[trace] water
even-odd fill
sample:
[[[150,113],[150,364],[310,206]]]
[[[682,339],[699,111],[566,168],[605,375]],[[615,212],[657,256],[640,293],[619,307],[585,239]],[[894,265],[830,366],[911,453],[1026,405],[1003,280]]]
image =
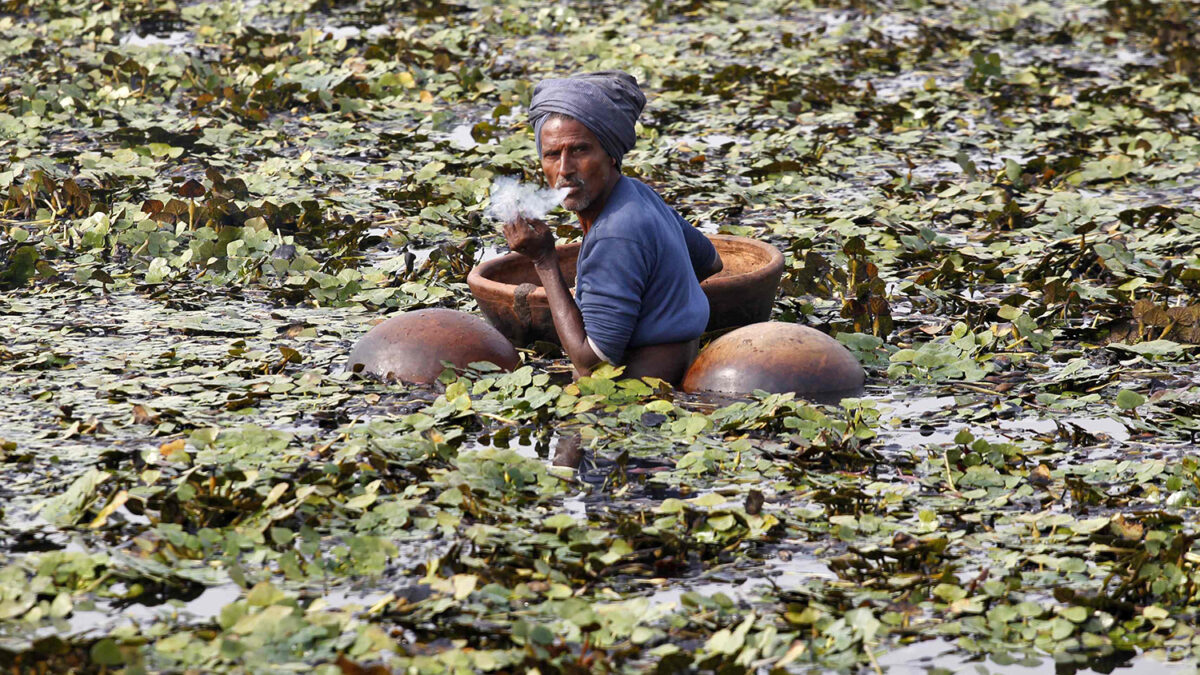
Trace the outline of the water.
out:
[[[710,150],[719,150],[728,145],[749,146],[750,142],[748,138],[743,136],[737,136],[721,133],[714,133],[702,136],[686,135],[671,139],[664,139],[664,142],[678,146],[682,145],[697,150],[701,148],[706,148]]]
[[[884,422],[890,418],[911,424],[921,424],[917,427],[880,425],[879,442],[892,449],[910,449],[933,445],[951,445],[960,430],[967,428],[974,437],[994,442],[1012,442],[1031,439],[1036,436],[1058,437],[1060,430],[1069,432],[1072,425],[1103,441],[1119,445],[1129,440],[1130,432],[1122,422],[1112,417],[1070,415],[1054,418],[1038,418],[1025,414],[1015,418],[976,422],[963,415],[975,409],[964,407],[979,405],[972,397],[950,396],[916,397],[906,398],[896,393],[884,397],[874,398],[879,404]]]
[[[334,610],[352,608],[365,609],[373,606],[392,597],[393,593],[386,591],[365,591],[361,589],[341,588],[327,589],[324,594],[314,599],[309,609],[330,609]]]
[[[1017,419],[1000,421],[995,427],[971,423],[960,420],[941,420],[941,426],[926,425],[914,430],[881,431],[878,438],[888,447],[908,449],[934,445],[952,445],[960,429],[967,428],[975,438],[994,443],[1006,443],[1030,439],[1034,436],[1057,436],[1061,425],[1064,429],[1069,424],[1075,425],[1092,435],[1107,436],[1112,443],[1121,444],[1130,438],[1129,430],[1118,421],[1110,418],[1088,417],[1063,417],[1056,421],[1052,419]]]
[[[81,636],[90,634],[103,635],[118,626],[130,623],[136,626],[151,623],[162,618],[185,618],[198,624],[214,619],[224,607],[238,599],[244,591],[233,583],[207,588],[197,597],[189,601],[172,600],[160,605],[133,604],[121,609],[112,608],[80,611],[74,611],[68,620],[70,635]]]
[[[353,39],[359,37],[362,33],[360,28],[353,26],[327,26],[322,29],[332,40],[347,39]]]
[[[120,39],[120,44],[142,48],[159,46],[173,48],[182,46],[191,42],[193,38],[191,33],[186,31],[173,31],[164,35],[140,35],[135,32],[131,32]]]
[[[946,177],[951,177],[958,176],[964,173],[963,169],[957,162],[949,160],[937,160],[929,162],[921,163],[911,170],[914,178],[931,182]]]
[[[911,40],[919,37],[920,31],[918,22],[889,14],[876,18],[874,25],[886,39],[896,41]]]
[[[413,257],[412,262],[412,269],[418,270],[427,262],[432,254],[439,247],[427,247],[411,248],[407,246],[400,250],[392,250],[385,253],[372,253],[371,256],[381,259],[386,259],[411,253]],[[484,245],[478,249],[476,265],[507,254],[511,252],[501,240],[500,245]],[[397,228],[390,226],[381,226],[367,229],[367,236],[377,236],[387,239],[395,235]]]
[[[214,620],[224,607],[238,600],[245,591],[237,585],[231,583],[206,588],[200,595],[190,601],[170,600],[160,605],[133,604],[120,609],[109,607],[92,610],[75,610],[67,620],[67,634],[76,637],[106,634],[118,626],[129,624],[140,626],[164,619],[183,619],[186,623],[201,624]],[[330,588],[312,600],[310,607],[314,609],[340,610],[350,608],[365,609],[392,597],[392,593],[385,591],[370,591],[348,587]],[[114,590],[120,590],[119,584]]]
[[[1038,675],[1051,672],[1083,674],[1118,672],[1122,675],[1160,675],[1172,673],[1196,673],[1195,661],[1181,662],[1167,662],[1145,655],[1136,655],[1126,660],[1113,659],[1111,668],[1104,667],[1100,670],[1084,667],[1076,669],[1073,664],[1057,664],[1048,656],[1022,657],[1014,654],[1004,662],[997,656],[974,657],[964,654],[953,642],[943,639],[932,639],[905,646],[877,655],[878,664],[889,675],[931,675],[935,673],[976,673],[980,675]]]
[[[1050,419],[1018,419],[1001,421],[997,426],[1007,431],[1011,431],[1020,436],[1027,436],[1029,433],[1055,435],[1059,429],[1061,425],[1075,425],[1094,436],[1106,436],[1114,443],[1121,444],[1130,439],[1130,432],[1124,424],[1114,418],[1068,416],[1057,421]]]
[[[449,141],[452,146],[461,150],[470,150],[479,145],[472,135],[473,125],[465,123],[456,126],[447,134],[441,137]]]
[[[671,609],[683,609],[682,596],[686,593],[691,592],[710,597],[720,593],[740,604],[751,604],[764,594],[794,589],[813,579],[837,579],[836,575],[816,557],[798,552],[792,552],[785,558],[777,557],[764,561],[761,567],[755,567],[742,571],[732,580],[713,580],[703,577],[697,579],[683,580],[650,594],[649,599],[653,605]]]
[[[586,493],[582,492],[563,500],[562,511],[577,520],[583,521],[587,519],[588,515],[587,505],[584,497]]]
[[[555,434],[548,439],[540,439],[533,435],[523,440],[520,436],[510,438],[506,446],[520,456],[530,459],[540,460],[548,458],[552,459],[559,442],[559,436]],[[500,447],[494,441],[493,446]]]
[[[921,396],[914,390],[879,402],[889,408],[882,421],[900,420],[901,427],[882,426],[880,441],[906,449],[949,444],[962,426],[989,440],[1026,440],[1058,436],[1061,428],[1079,427],[1095,437],[1103,452],[1138,454],[1141,443],[1130,441],[1130,432],[1120,420],[1107,417],[1094,406],[1068,413],[1017,408],[1015,418],[972,420],[977,411],[986,414],[996,398],[975,396]],[[92,357],[102,352],[106,363],[152,359],[156,353],[178,348],[180,360],[206,377],[230,361],[225,352],[233,339],[243,334],[254,347],[273,348],[275,336],[263,337],[260,330],[230,321],[203,321],[185,316],[183,323],[163,322],[158,317],[173,314],[154,303],[139,315],[112,321],[132,307],[127,302],[106,300],[94,317],[124,332],[96,335],[85,331],[106,330],[108,326],[72,327],[66,332],[52,334],[57,348],[69,347],[80,371],[91,373],[102,362]],[[796,589],[817,580],[836,578],[816,555],[799,554],[720,565],[695,579],[655,579],[654,603],[679,608],[684,592],[692,591],[706,595],[723,594],[743,605],[753,603],[771,589],[770,578],[782,589]],[[1055,667],[1049,656],[1012,662],[1002,656],[974,659],[949,640],[929,640],[876,652],[888,672],[987,672],[1018,673],[1051,672]],[[70,619],[73,629],[95,634],[93,626],[108,622],[144,623],[167,614],[186,615],[190,620],[207,621],[245,592],[232,584],[202,589],[192,586],[193,601],[173,600],[156,606],[134,605],[120,609],[81,611]],[[1037,46],[1037,53],[1005,53],[1005,72],[1029,65],[1039,67],[1058,61],[1090,72],[1083,80],[1136,74],[1136,69],[1162,60],[1120,47],[1105,60],[1085,51]],[[823,28],[849,39],[874,29],[892,41],[910,40],[940,7],[924,7],[918,20],[896,20],[855,11],[823,10],[806,12],[800,31]],[[655,485],[643,473],[673,467],[674,458],[668,455],[655,463],[632,457],[624,470],[631,476],[631,490],[621,495],[603,487],[575,491],[554,508],[583,520],[618,500],[630,500],[629,495],[644,496]],[[129,393],[132,401],[162,401],[162,407],[174,406],[182,410],[180,424],[203,425],[229,424],[228,418],[211,414],[212,398],[200,404],[169,394],[173,386],[217,388],[209,384],[170,382],[165,375],[143,375],[131,366],[125,375],[106,374],[107,379],[137,377],[146,381],[144,392]],[[20,483],[12,491],[20,506],[5,506],[6,534],[25,534],[43,544],[71,550],[93,550],[78,543],[90,541],[84,531],[63,534],[39,518],[18,519],[28,514],[27,501],[39,491]],[[1200,189],[1193,185],[1178,189],[1135,181],[1128,185],[1104,185],[1098,192],[1079,190],[1084,199],[1117,199],[1130,205],[1187,203],[1200,197]],[[148,430],[125,427],[126,409],[102,418],[109,428],[106,436],[55,443],[53,453],[67,455],[65,464],[87,458],[87,445],[102,449],[114,445],[144,443]],[[402,591],[391,581],[371,581],[366,588],[343,587],[309,590],[301,597],[323,607],[370,606]],[[871,80],[880,100],[899,100],[915,94],[919,98],[928,73],[917,71]],[[873,200],[872,191],[815,176],[804,176],[830,197],[831,207],[844,210]],[[1191,671],[1195,664],[1162,664],[1152,655],[1138,655],[1124,662],[1096,662],[1084,672],[1104,672],[1115,665],[1120,672]],[[986,150],[967,149],[983,174],[1003,167],[1003,148],[1022,147],[989,134],[985,118],[980,118]],[[540,33],[530,38],[530,50],[512,49],[499,36],[495,47],[479,42],[480,53],[497,53],[492,65],[499,72],[509,63],[523,64],[550,36]],[[730,144],[747,145],[749,140],[737,137],[726,119],[708,128],[729,133],[699,133],[689,141],[697,151],[720,155]],[[959,178],[963,172],[957,163],[930,152],[929,159],[911,157],[918,165],[912,172],[915,179]],[[121,39],[122,45],[161,49],[187,48],[187,32],[142,36],[132,32]],[[467,151],[478,147],[468,123],[439,126],[441,147]],[[333,39],[361,39],[363,33],[356,27],[341,25],[346,15],[324,20],[315,11],[302,19],[324,29]],[[561,440],[551,435],[541,443],[512,441],[509,445],[522,455],[549,463],[557,452]],[[348,336],[362,333],[363,321],[353,315],[331,316],[336,310],[323,310],[322,337],[328,334],[328,325]],[[67,403],[77,403],[77,417],[107,413],[94,402],[105,398],[89,395],[86,400],[64,387],[53,395]],[[904,169],[894,161],[899,154],[890,148],[882,151],[864,150],[863,166]],[[44,447],[48,444],[36,433],[58,425],[36,427],[31,420],[15,421],[17,440]],[[596,475],[615,473],[613,452],[601,450],[584,471]],[[287,430],[316,444],[321,429],[302,417]],[[1073,24],[1105,19],[1102,7],[1073,9]],[[305,350],[305,367],[324,367],[334,361],[314,348]],[[265,310],[254,312],[240,305],[233,316],[247,316],[273,329]],[[359,397],[352,405],[381,417],[391,412],[386,405],[364,404]],[[121,508],[114,517],[136,526],[146,526],[148,521]],[[502,246],[476,249],[472,255],[488,260],[506,252]],[[427,262],[434,248],[411,250],[417,266]],[[35,471],[15,467],[10,474],[46,474],[46,461],[39,460]],[[40,378],[57,386],[62,380],[41,372],[20,374],[20,378]],[[459,119],[486,119],[483,112],[458,108]],[[943,75],[937,82],[944,90],[958,87],[956,77]],[[773,217],[759,213],[746,215],[739,223],[753,224]],[[368,38],[393,32],[389,25],[365,29]],[[300,310],[292,306],[271,307],[292,319]],[[976,129],[976,117],[970,114],[957,118],[969,129]],[[797,195],[797,201],[810,207],[818,201],[814,195]],[[29,407],[50,421],[47,405],[36,403]],[[400,39],[409,28],[398,16],[394,30]],[[418,545],[401,554],[416,562]],[[951,70],[961,74],[970,64],[956,62]],[[151,351],[142,345],[147,339],[161,343]],[[339,162],[358,165],[354,158],[341,158]],[[331,350],[331,339],[325,338],[325,355]],[[705,223],[705,231],[715,231],[717,224]],[[69,475],[67,470],[55,467],[56,474]],[[246,0],[247,11],[259,3]],[[984,298],[984,294],[968,292],[972,298]],[[885,175],[874,173],[866,183]],[[965,243],[965,238],[953,237],[955,243]],[[110,390],[95,386],[100,395]],[[1029,156],[1013,156],[1023,163]],[[730,183],[745,185],[740,177]],[[382,227],[372,233],[391,232]],[[395,250],[380,253],[394,257]]]
[[[924,88],[926,82],[935,75],[929,73],[913,71],[890,77],[883,77],[870,79],[871,86],[875,93],[877,99],[881,101],[896,102],[911,92]],[[944,78],[940,82],[939,86],[944,87],[948,86],[952,83]]]
[[[720,148],[728,144],[739,145],[749,145],[748,138],[732,136],[725,134],[713,134],[703,137],[704,143],[710,148]]]
[[[890,415],[900,419],[905,419],[922,416],[926,414],[951,408],[957,404],[957,399],[953,396],[942,396],[938,397],[923,397],[903,398],[896,400],[889,398],[875,399],[884,404],[885,408],[890,410]]]

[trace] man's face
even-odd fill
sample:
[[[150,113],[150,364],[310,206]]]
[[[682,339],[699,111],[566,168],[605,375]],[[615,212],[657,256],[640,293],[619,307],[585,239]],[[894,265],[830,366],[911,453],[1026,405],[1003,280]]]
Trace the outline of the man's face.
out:
[[[617,171],[614,160],[606,153],[593,133],[577,120],[556,117],[549,120],[541,127],[541,164],[549,184],[554,188],[570,187],[570,191],[563,201],[564,208],[574,212],[587,210],[604,193],[613,173]]]

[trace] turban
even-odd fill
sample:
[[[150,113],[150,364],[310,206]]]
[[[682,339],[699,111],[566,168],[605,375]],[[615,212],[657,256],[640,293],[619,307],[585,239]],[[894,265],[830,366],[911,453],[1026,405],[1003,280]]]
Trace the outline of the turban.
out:
[[[564,114],[579,121],[595,135],[606,152],[620,166],[622,158],[636,143],[635,124],[646,102],[635,78],[623,71],[600,71],[580,74],[571,77],[544,80],[535,87],[529,111],[529,120],[534,129],[539,156],[541,155],[541,129],[548,117],[555,113]]]

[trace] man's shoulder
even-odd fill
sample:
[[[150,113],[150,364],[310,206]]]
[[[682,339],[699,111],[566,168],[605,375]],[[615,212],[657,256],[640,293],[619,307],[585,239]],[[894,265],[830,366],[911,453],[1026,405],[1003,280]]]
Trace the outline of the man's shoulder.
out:
[[[673,222],[673,212],[653,189],[635,178],[623,176],[610,199],[610,208],[606,208],[601,217],[603,221],[602,227],[597,228],[597,233],[607,237],[617,237],[633,239],[644,239],[653,237],[653,226],[657,224],[667,224]]]
[[[623,176],[617,186],[623,189],[628,199],[643,201],[648,201],[657,204],[666,205],[664,200],[652,187],[637,179],[629,176]]]

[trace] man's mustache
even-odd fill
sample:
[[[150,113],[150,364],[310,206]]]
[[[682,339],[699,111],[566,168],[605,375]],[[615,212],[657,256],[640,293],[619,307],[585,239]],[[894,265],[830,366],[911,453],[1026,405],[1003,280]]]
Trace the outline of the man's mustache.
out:
[[[562,179],[557,182],[555,186],[556,189],[560,189],[568,187],[584,187],[584,181],[580,179]]]

